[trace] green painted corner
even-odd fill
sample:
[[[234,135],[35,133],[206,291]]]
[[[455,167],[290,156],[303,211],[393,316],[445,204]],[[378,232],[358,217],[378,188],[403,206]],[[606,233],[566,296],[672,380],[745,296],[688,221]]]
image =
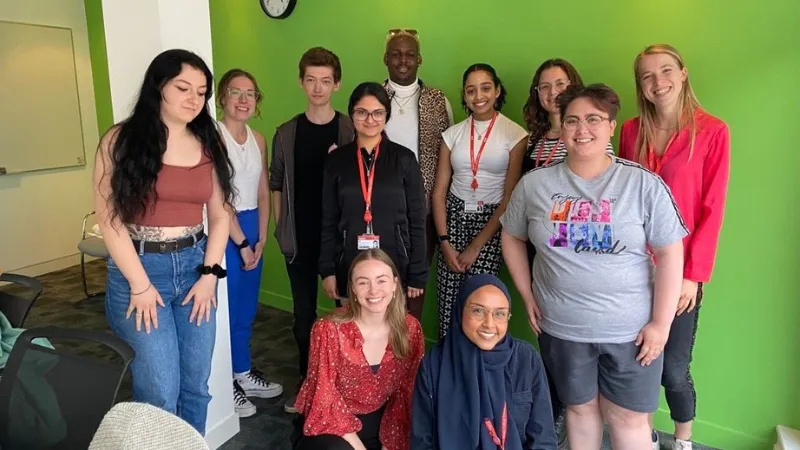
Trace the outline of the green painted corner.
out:
[[[106,48],[102,4],[102,0],[84,0],[85,9],[89,39],[89,43],[97,119],[98,132],[102,135],[114,124]]]

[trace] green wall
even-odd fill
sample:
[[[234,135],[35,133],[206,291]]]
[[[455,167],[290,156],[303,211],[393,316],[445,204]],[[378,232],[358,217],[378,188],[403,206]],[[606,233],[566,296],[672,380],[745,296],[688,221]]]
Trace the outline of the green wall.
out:
[[[113,111],[112,107],[107,56],[106,52],[102,5],[102,0],[84,0],[87,23],[93,80],[98,129],[101,136],[113,125]],[[91,155],[93,161],[94,154]]]
[[[618,90],[623,100],[622,120],[635,114],[632,61],[636,53],[649,43],[668,42],[678,47],[685,55],[696,92],[706,109],[727,121],[732,131],[732,169],[729,202],[714,280],[707,287],[692,367],[699,396],[695,440],[723,449],[771,448],[776,424],[800,427],[800,332],[795,325],[800,319],[796,279],[800,261],[800,239],[796,231],[800,211],[795,172],[800,163],[793,134],[800,113],[800,99],[795,86],[800,70],[798,53],[800,9],[794,0],[778,0],[756,5],[719,0],[660,2],[622,0],[615,3],[574,0],[560,16],[555,3],[524,1],[487,2],[482,0],[408,0],[404,1],[300,0],[293,16],[283,22],[266,18],[255,0],[210,0],[215,73],[219,75],[232,66],[253,71],[265,92],[262,117],[252,124],[270,138],[276,125],[304,108],[305,98],[297,83],[297,62],[304,49],[319,45],[333,49],[342,59],[344,80],[334,106],[344,110],[350,90],[362,80],[382,80],[386,74],[381,59],[387,29],[408,26],[420,30],[424,62],[420,74],[429,84],[445,89],[460,121],[465,115],[459,108],[459,84],[464,67],[483,60],[496,66],[510,93],[505,113],[519,122],[532,74],[542,60],[558,56],[574,62],[587,82],[603,81]],[[100,0],[86,0],[100,129],[106,129],[112,120],[104,51]],[[282,308],[291,308],[291,298],[282,257],[270,241],[262,289],[264,302]],[[431,280],[424,323],[428,336],[435,337],[435,282]],[[510,326],[514,335],[533,339],[520,307]],[[656,422],[660,429],[671,429],[664,401]]]

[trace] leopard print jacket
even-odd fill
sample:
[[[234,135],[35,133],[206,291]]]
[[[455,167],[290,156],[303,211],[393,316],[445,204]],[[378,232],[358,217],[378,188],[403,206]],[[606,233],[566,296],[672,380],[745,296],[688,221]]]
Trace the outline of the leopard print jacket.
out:
[[[429,87],[419,80],[420,88],[419,103],[418,107],[420,112],[418,124],[419,134],[419,163],[423,178],[425,193],[426,213],[431,211],[431,199],[436,170],[438,163],[441,145],[443,141],[442,133],[450,126],[446,103],[446,97],[441,90]],[[391,99],[395,92],[389,88],[388,80],[383,84]]]

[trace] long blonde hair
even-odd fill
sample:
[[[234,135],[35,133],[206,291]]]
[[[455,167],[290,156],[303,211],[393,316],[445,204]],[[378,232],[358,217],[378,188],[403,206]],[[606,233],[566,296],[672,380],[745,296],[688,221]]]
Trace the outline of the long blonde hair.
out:
[[[638,162],[647,165],[649,149],[653,147],[655,142],[657,113],[654,106],[644,95],[641,83],[641,76],[639,68],[641,60],[645,55],[666,54],[672,57],[682,71],[685,67],[685,63],[678,50],[667,44],[657,44],[646,47],[634,60],[634,71],[636,90],[637,104],[639,111],[639,129],[636,144],[636,158]],[[690,150],[689,157],[691,158],[694,146],[696,133],[696,124],[695,119],[697,111],[701,109],[701,105],[694,93],[687,75],[682,87],[678,101],[678,130],[682,129],[688,125],[690,130]]]
[[[371,260],[377,260],[390,267],[396,283],[396,288],[393,296],[387,308],[385,319],[390,328],[389,341],[395,356],[399,359],[405,358],[411,352],[411,344],[409,340],[409,333],[406,321],[405,297],[397,268],[389,256],[383,251],[379,249],[369,249],[359,253],[350,266],[348,277],[348,302],[347,307],[335,310],[328,314],[328,319],[337,323],[352,322],[361,315],[361,306],[356,297],[353,287],[353,272],[360,262]]]

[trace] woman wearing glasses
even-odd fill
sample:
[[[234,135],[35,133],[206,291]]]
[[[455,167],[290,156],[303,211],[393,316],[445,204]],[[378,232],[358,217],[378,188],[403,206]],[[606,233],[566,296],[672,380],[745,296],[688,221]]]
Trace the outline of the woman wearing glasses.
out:
[[[566,156],[566,149],[561,136],[561,118],[555,98],[569,86],[583,86],[582,79],[573,65],[565,60],[556,58],[543,62],[535,72],[530,88],[529,97],[523,108],[523,115],[530,134],[522,164],[522,170],[523,174],[536,167],[563,160]],[[610,142],[606,150],[613,155],[613,148]]]
[[[558,96],[562,135],[568,153],[565,160],[528,172],[514,190],[502,220],[503,255],[512,277],[528,309],[531,325],[538,334],[541,351],[562,402],[567,406],[567,431],[570,448],[576,450],[601,448],[604,421],[609,424],[614,449],[643,449],[651,446],[648,416],[658,405],[664,349],[681,289],[683,261],[683,237],[688,234],[668,188],[656,175],[640,166],[607,154],[606,148],[615,130],[619,99],[615,92],[602,84],[585,87],[571,86]],[[531,272],[524,243],[529,239],[538,251]],[[659,260],[654,268],[652,254]]]
[[[319,267],[324,289],[328,296],[338,301],[347,297],[347,271],[360,250],[379,248],[389,255],[400,273],[400,279],[409,297],[417,297],[423,293],[428,276],[425,252],[425,223],[426,219],[424,193],[420,169],[412,151],[389,140],[383,131],[391,113],[391,101],[385,89],[379,83],[365,82],[356,87],[350,98],[348,111],[354,122],[357,137],[352,143],[335,149],[327,157],[323,180],[322,225]]]
[[[505,102],[506,92],[494,68],[486,63],[471,65],[464,73],[462,81],[462,106],[471,114],[467,119],[449,128],[444,132],[432,198],[433,213],[440,249],[437,267],[437,285],[439,337],[443,338],[449,328],[452,306],[466,277],[481,273],[497,274],[502,260],[499,231],[499,221],[512,190],[518,181],[527,135],[525,130],[500,112]]]
[[[671,189],[691,233],[685,243],[683,282],[676,318],[671,329],[665,354],[663,383],[667,400],[675,426],[675,449],[691,449],[692,422],[695,416],[696,394],[689,367],[692,356],[704,283],[710,280],[715,258],[719,234],[722,226],[729,174],[730,152],[730,131],[723,121],[703,111],[692,89],[683,60],[677,50],[667,45],[655,45],[649,47],[637,56],[634,66],[639,116],[623,124],[620,139],[620,157],[641,163],[660,176]],[[653,433],[654,449],[657,445],[657,434]]]
[[[440,342],[423,358],[414,387],[412,406],[411,449],[418,450],[506,449],[513,450],[556,449],[556,438],[550,406],[549,391],[541,357],[530,343],[513,338],[507,332],[510,315],[510,294],[506,286],[494,275],[480,274],[468,279],[459,293],[446,339]]]
[[[267,189],[268,175],[266,164],[266,140],[260,133],[251,129],[247,124],[248,120],[260,113],[261,92],[254,77],[249,73],[240,69],[231,69],[220,78],[218,89],[218,106],[222,111],[222,118],[218,125],[234,169],[233,183],[236,190],[230,222],[230,236],[226,249],[230,327],[235,409],[240,418],[255,415],[256,407],[247,397],[273,398],[282,394],[282,385],[268,381],[265,375],[251,367],[250,342],[252,326],[257,309],[262,269],[262,255],[267,236],[267,226],[270,213],[269,194]]]

